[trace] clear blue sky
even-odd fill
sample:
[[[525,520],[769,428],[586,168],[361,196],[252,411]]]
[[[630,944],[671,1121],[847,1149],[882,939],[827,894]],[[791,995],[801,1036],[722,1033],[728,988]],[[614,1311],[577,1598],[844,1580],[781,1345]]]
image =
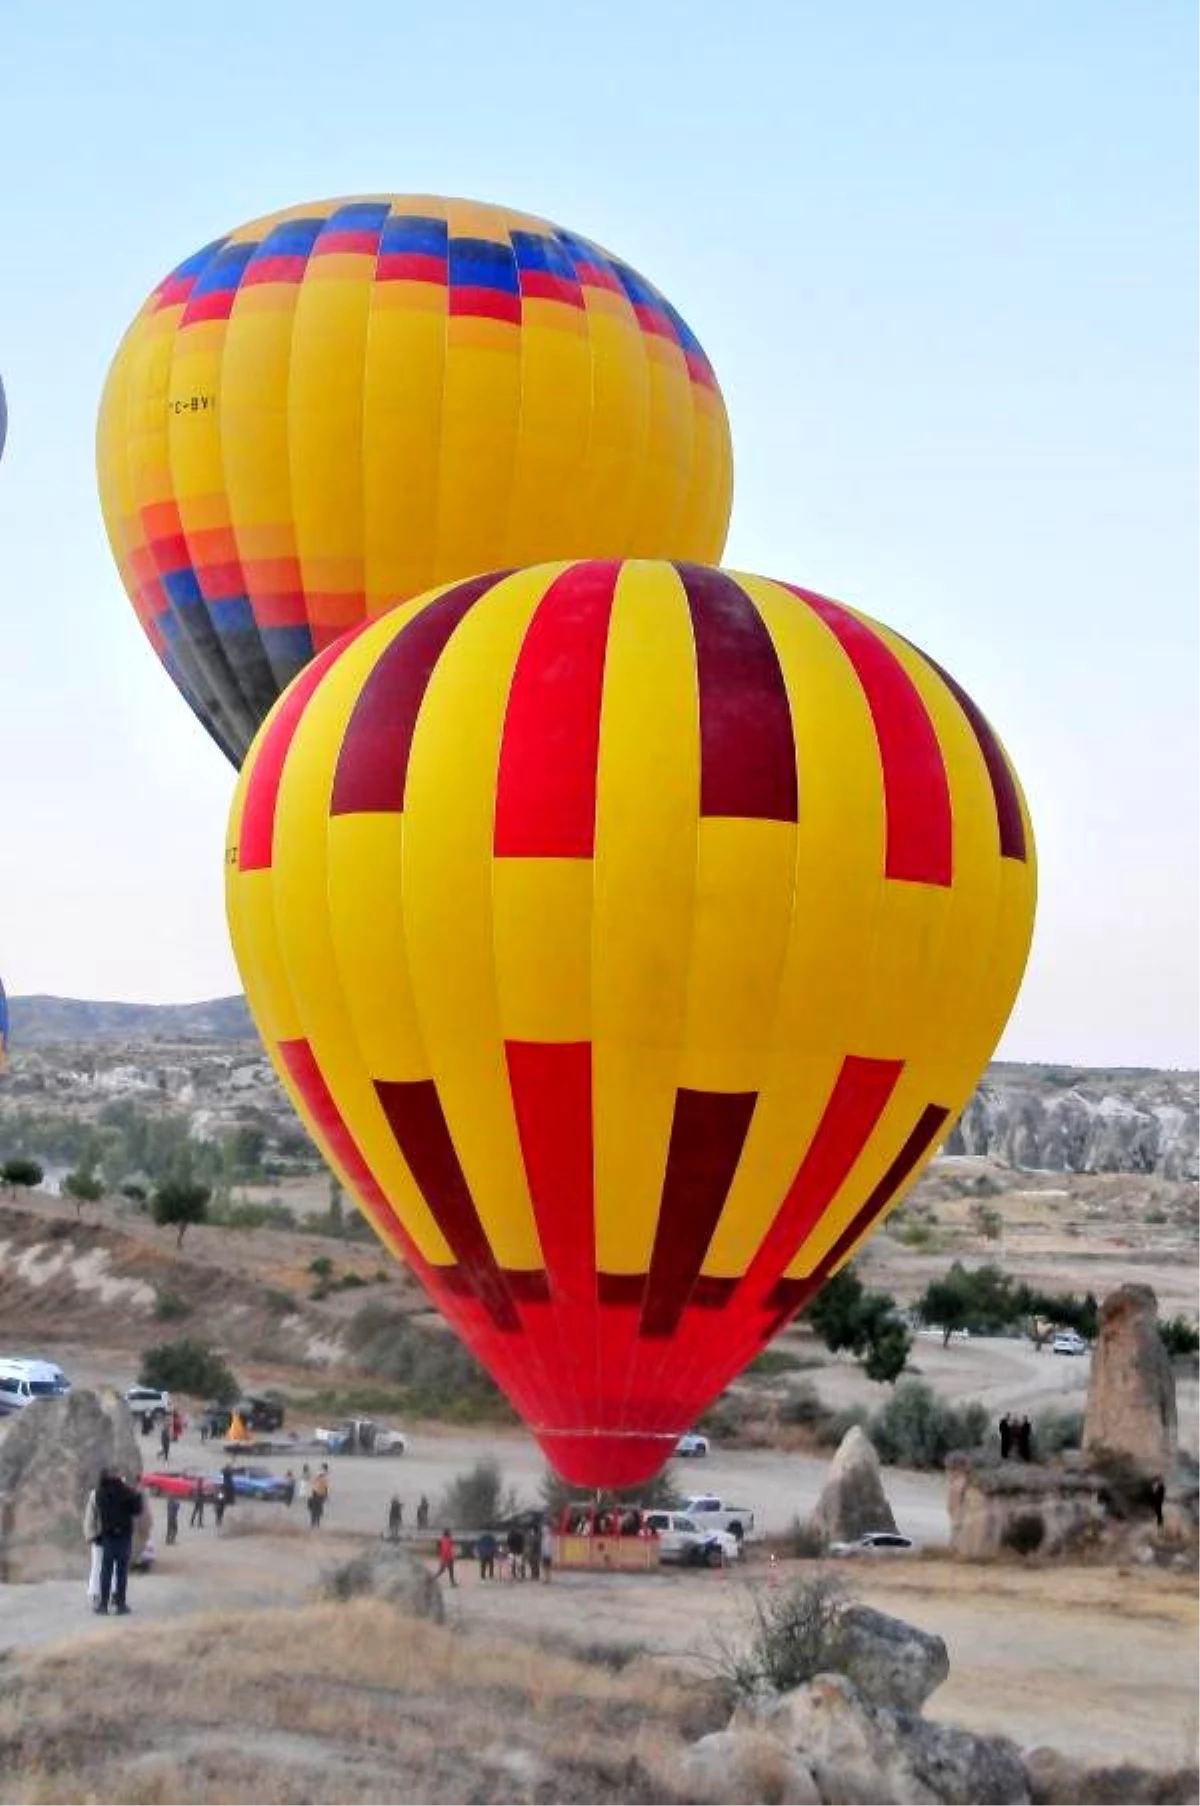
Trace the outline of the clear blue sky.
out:
[[[92,427],[107,363],[130,316],[165,269],[227,227],[296,200],[366,191],[443,190],[527,207],[612,246],[666,291],[697,330],[718,369],[734,425],[738,482],[727,562],[818,587],[882,617],[943,661],[986,709],[1022,772],[1038,831],[1043,892],[1033,961],[1002,1051],[1013,1058],[1194,1065],[1197,1051],[1196,24],[1192,0],[1018,0],[1006,5],[894,0],[451,4],[254,0],[185,7],[118,0],[7,0],[0,15],[0,165],[3,169],[0,360],[10,405],[10,443],[0,470],[0,602],[4,623],[0,966],[10,991],[166,1001],[235,989],[222,909],[222,848],[232,774],[155,664],[110,562],[95,495]]]

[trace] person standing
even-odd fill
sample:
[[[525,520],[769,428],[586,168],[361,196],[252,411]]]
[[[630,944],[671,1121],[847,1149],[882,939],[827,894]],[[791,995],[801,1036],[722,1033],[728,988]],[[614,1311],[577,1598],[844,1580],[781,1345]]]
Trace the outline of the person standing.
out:
[[[99,1599],[94,1608],[98,1613],[107,1613],[111,1599],[117,1614],[126,1615],[129,1611],[126,1594],[134,1522],[142,1514],[143,1504],[140,1492],[107,1467],[102,1472],[96,1490],[96,1505],[99,1522],[102,1554]]]
[[[554,1542],[552,1529],[548,1518],[542,1520],[540,1535],[540,1544],[542,1580],[546,1583],[550,1582],[554,1555]]]
[[[416,1518],[416,1526],[419,1531],[424,1531],[428,1526],[430,1508],[427,1498],[422,1493],[417,1507]]]
[[[1017,1427],[1016,1434],[1017,1451],[1021,1461],[1028,1462],[1033,1461],[1032,1426],[1029,1417],[1025,1415]]]
[[[327,1470],[324,1466],[313,1480],[309,1495],[308,1506],[311,1527],[315,1529],[320,1527],[329,1494],[329,1483]]]
[[[184,1429],[184,1421],[181,1413],[177,1407],[172,1413],[171,1427],[172,1441],[177,1442],[181,1439]]]
[[[519,1527],[513,1525],[506,1534],[506,1542],[509,1564],[509,1576],[512,1581],[523,1580],[525,1576],[524,1564],[525,1542],[524,1535]]]
[[[497,1549],[496,1536],[490,1531],[484,1530],[476,1540],[476,1552],[479,1562],[481,1581],[495,1580],[495,1561]]]
[[[203,1527],[205,1503],[204,1483],[202,1477],[197,1474],[192,1488],[191,1497],[192,1508],[189,1521],[190,1527]]]
[[[171,1443],[171,1425],[169,1419],[164,1418],[160,1430],[160,1446],[164,1464],[169,1462]]]
[[[1000,1456],[1003,1461],[1008,1458],[1012,1444],[1013,1436],[1013,1427],[1007,1414],[1004,1414],[999,1421]]]
[[[1156,1476],[1152,1482],[1150,1489],[1151,1504],[1154,1511],[1157,1527],[1161,1529],[1164,1523],[1164,1508],[1166,1493],[1165,1485],[1161,1476]]]
[[[166,1534],[165,1541],[168,1546],[175,1544],[177,1540],[180,1511],[180,1499],[173,1495],[168,1497],[166,1504]]]
[[[397,1495],[393,1495],[389,1505],[388,1518],[388,1540],[394,1543],[399,1541],[403,1517],[403,1504]]]
[[[456,1588],[455,1565],[456,1551],[454,1539],[448,1527],[443,1530],[438,1540],[437,1549],[439,1564],[434,1576],[435,1580],[445,1573],[448,1577],[451,1586]]]

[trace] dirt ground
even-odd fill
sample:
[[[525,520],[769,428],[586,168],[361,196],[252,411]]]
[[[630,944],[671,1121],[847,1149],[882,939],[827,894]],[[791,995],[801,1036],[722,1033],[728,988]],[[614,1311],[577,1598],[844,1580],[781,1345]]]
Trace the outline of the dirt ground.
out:
[[[951,1677],[928,1704],[929,1716],[981,1732],[1007,1734],[1023,1746],[1047,1744],[1084,1759],[1165,1765],[1194,1759],[1197,1733],[1197,1602],[1194,1576],[1108,1569],[964,1565],[949,1559],[942,1476],[888,1473],[885,1478],[900,1521],[928,1546],[918,1555],[833,1564],[863,1600],[946,1638]],[[324,1564],[350,1555],[381,1530],[393,1489],[403,1499],[409,1524],[422,1491],[435,1503],[450,1478],[490,1451],[523,1497],[535,1500],[542,1463],[532,1442],[519,1433],[427,1431],[417,1434],[403,1459],[344,1458],[334,1462],[331,1503],[325,1527],[314,1534],[295,1508],[242,1503],[220,1532],[188,1529],[186,1508],[177,1546],[162,1550],[156,1572],[133,1578],[131,1597],[136,1617],[167,1622],[203,1610],[301,1602]],[[450,1622],[591,1644],[638,1645],[655,1654],[702,1662],[716,1632],[738,1630],[755,1588],[782,1585],[812,1564],[770,1563],[752,1547],[739,1571],[667,1571],[651,1576],[561,1574],[548,1586],[479,1583],[474,1566],[460,1565],[461,1586],[446,1595]],[[729,1452],[679,1470],[755,1504],[773,1530],[816,1500],[825,1463],[762,1451]],[[81,1580],[0,1590],[0,1652],[115,1631],[88,1611]],[[171,1465],[212,1464],[211,1454],[189,1433]],[[162,1505],[154,1505],[160,1546]]]

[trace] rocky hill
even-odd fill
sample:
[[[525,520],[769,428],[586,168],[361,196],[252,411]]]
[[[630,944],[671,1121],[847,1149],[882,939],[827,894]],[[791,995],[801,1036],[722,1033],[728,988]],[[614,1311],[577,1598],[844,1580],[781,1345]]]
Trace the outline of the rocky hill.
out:
[[[239,995],[183,1005],[154,1005],[79,1000],[43,995],[32,995],[9,998],[12,1045],[27,1048],[78,1042],[115,1042],[150,1039],[181,1041],[257,1040],[244,997]]]
[[[1195,1180],[1199,1172],[1197,1074],[1137,1069],[1107,1070],[993,1064],[948,1140],[945,1151],[954,1154],[986,1155],[1012,1169],[1081,1173],[1139,1172],[1179,1181]]]

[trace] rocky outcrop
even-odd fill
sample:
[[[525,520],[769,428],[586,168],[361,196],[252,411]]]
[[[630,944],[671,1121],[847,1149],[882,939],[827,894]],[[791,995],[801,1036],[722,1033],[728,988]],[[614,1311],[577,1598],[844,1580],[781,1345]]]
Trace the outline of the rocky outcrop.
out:
[[[1052,1749],[1040,1747],[1027,1752],[1024,1759],[1033,1806],[1194,1806],[1200,1777],[1195,1767],[1153,1771],[1130,1763],[1104,1767],[1091,1767]]]
[[[113,1391],[76,1390],[63,1399],[40,1401],[28,1406],[11,1425],[0,1449],[0,1580],[12,1582],[87,1576],[88,1556],[81,1528],[85,1504],[104,1466],[112,1467],[134,1482],[141,1476],[141,1460],[129,1412]],[[151,1530],[148,1505],[134,1533],[135,1560]]]
[[[1151,1287],[1127,1284],[1108,1296],[1100,1306],[1098,1338],[1093,1351],[1083,1445],[1085,1454],[1093,1458],[1120,1456],[1151,1476],[1168,1473],[1177,1447],[1176,1389],[1170,1362],[1157,1330],[1157,1301]]]
[[[742,1708],[731,1728],[764,1732],[801,1757],[812,1774],[820,1801],[895,1802],[913,1806],[942,1801],[955,1806],[989,1806],[1030,1801],[1020,1753],[1008,1739],[983,1737],[954,1728],[932,1724],[912,1713],[870,1704],[850,1680],[840,1674],[821,1674],[807,1684],[750,1708]]]
[[[442,1593],[428,1569],[400,1546],[384,1543],[367,1549],[347,1562],[328,1567],[322,1571],[317,1589],[319,1597],[344,1601],[356,1597],[371,1596],[393,1604],[408,1615],[442,1623],[445,1615]]]
[[[947,1154],[988,1155],[1007,1166],[1036,1170],[1084,1173],[1137,1172],[1180,1181],[1195,1179],[1200,1170],[1196,1076],[1192,1074],[1148,1073],[1061,1073],[1045,1068],[1001,1068],[981,1084],[944,1145]]]
[[[809,1764],[800,1753],[789,1749],[775,1737],[752,1728],[744,1730],[731,1729],[706,1735],[690,1746],[672,1763],[668,1779],[673,1796],[703,1806],[757,1806],[758,1802],[770,1800],[781,1806],[819,1806],[822,1797]]]
[[[918,1713],[932,1693],[949,1677],[949,1657],[944,1639],[864,1605],[847,1606],[838,1618],[839,1664],[868,1703]]]
[[[1079,1465],[1057,1464],[1000,1463],[986,1455],[956,1453],[946,1457],[947,1501],[953,1554],[965,1560],[987,1560],[1003,1554],[1052,1556],[1100,1545],[1108,1530],[1104,1477]]]
[[[863,1429],[856,1425],[849,1430],[832,1459],[828,1478],[810,1518],[811,1527],[826,1541],[855,1539],[871,1531],[895,1531],[897,1526],[883,1487],[877,1453]]]

